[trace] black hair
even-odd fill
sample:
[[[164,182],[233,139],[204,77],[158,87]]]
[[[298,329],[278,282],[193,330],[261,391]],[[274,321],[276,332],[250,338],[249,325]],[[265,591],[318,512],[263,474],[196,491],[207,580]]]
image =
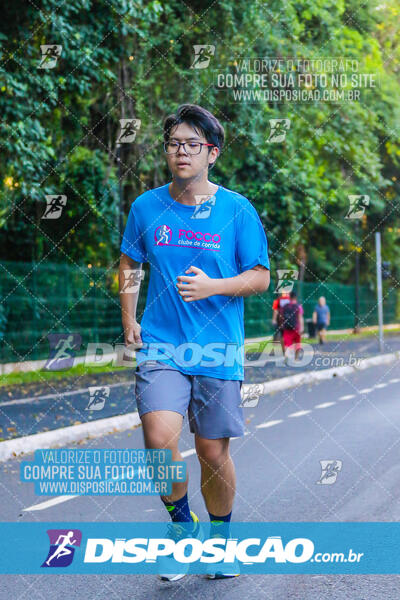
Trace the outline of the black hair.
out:
[[[295,291],[293,289],[290,293],[290,298],[292,298],[290,299],[297,298],[297,295]]]
[[[203,107],[193,104],[181,104],[178,108],[175,114],[171,114],[167,116],[164,122],[164,140],[166,143],[169,139],[171,130],[177,125],[181,123],[186,123],[194,129],[198,135],[203,134],[208,143],[218,147],[221,154],[225,136],[224,128],[215,116]],[[213,168],[215,162],[209,165],[209,169]],[[208,146],[209,154],[212,148]]]

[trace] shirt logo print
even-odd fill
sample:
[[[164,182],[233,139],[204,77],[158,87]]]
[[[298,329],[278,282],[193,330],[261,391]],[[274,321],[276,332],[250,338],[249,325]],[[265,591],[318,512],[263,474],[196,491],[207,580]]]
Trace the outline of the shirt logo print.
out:
[[[155,236],[156,245],[168,245],[170,242],[172,236],[172,232],[171,228],[167,225],[162,225],[156,228],[154,236]]]

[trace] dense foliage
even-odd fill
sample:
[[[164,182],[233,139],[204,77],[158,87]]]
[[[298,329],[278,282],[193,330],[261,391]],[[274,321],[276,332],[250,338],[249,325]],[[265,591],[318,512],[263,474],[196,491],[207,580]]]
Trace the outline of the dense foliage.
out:
[[[126,218],[130,203],[140,192],[168,181],[169,176],[160,146],[162,119],[184,101],[198,103],[215,113],[226,129],[226,147],[209,178],[245,195],[257,206],[268,235],[273,269],[299,266],[303,279],[354,282],[354,255],[361,246],[361,278],[365,284],[374,279],[374,230],[382,231],[384,259],[400,264],[399,172],[400,148],[398,129],[400,112],[399,49],[399,10],[396,2],[342,0],[256,1],[231,0],[183,2],[179,0],[78,0],[25,3],[18,1],[4,5],[0,27],[1,71],[0,95],[1,125],[0,194],[0,238],[2,259],[25,261],[44,261],[110,266],[118,261],[120,213]],[[226,91],[216,90],[214,72],[240,57],[347,57],[363,62],[363,72],[379,74],[379,87],[365,92],[361,102],[256,103],[232,102]],[[354,220],[345,219],[349,194],[369,194],[371,202],[357,236]],[[122,147],[120,169],[117,162],[116,143],[121,117],[142,120],[134,143]],[[288,117],[292,122],[284,144],[267,144],[270,118]],[[45,195],[66,194],[67,202],[62,220],[44,220]],[[191,69],[194,44],[214,44],[216,49],[209,69]],[[38,69],[43,44],[60,44],[63,50],[54,69]],[[119,178],[123,180],[123,202],[119,197]],[[394,286],[400,273],[392,270]]]

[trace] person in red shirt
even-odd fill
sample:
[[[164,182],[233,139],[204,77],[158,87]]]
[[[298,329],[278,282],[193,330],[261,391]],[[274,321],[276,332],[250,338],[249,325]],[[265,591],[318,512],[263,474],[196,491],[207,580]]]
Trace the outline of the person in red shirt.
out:
[[[293,290],[290,294],[290,300],[283,308],[283,339],[286,355],[286,349],[295,344],[295,357],[297,360],[301,347],[301,335],[304,331],[304,322],[303,313],[304,313],[302,305],[297,302],[297,295]]]
[[[281,343],[283,354],[285,349],[283,339],[283,309],[285,305],[290,301],[290,297],[288,293],[284,293],[282,292],[279,297],[274,300],[272,307],[273,312],[272,321],[274,328],[273,341],[280,341]]]

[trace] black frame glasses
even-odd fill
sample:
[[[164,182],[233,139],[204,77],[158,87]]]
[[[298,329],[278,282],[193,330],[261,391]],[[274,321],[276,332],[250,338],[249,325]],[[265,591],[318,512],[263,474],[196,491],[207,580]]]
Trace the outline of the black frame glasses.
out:
[[[177,154],[179,151],[180,146],[182,145],[185,153],[189,155],[197,155],[201,153],[203,145],[204,146],[209,146],[213,147],[216,145],[212,144],[192,141],[193,142],[179,142],[174,140],[172,143],[177,144],[177,149],[173,152],[168,152],[167,150],[167,146],[172,142],[163,142],[163,144],[164,152],[169,155]],[[186,145],[187,144],[195,144],[199,146],[199,148],[198,152],[191,152],[187,150]]]

